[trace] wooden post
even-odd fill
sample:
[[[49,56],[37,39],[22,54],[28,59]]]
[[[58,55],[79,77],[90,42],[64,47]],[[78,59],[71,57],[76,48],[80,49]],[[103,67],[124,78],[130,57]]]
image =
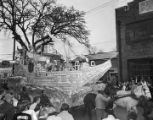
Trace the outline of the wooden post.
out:
[[[13,60],[15,60],[15,53],[16,43],[14,38],[13,45]],[[12,69],[12,73],[14,76],[14,63]]]

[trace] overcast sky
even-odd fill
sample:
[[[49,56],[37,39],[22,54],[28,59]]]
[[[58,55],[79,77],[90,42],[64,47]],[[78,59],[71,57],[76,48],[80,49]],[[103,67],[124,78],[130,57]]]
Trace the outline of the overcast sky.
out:
[[[99,50],[106,51],[111,51],[116,50],[116,33],[115,28],[116,30],[115,19],[115,8],[118,6],[123,5],[128,1],[133,1],[131,0],[57,0],[57,3],[65,5],[69,7],[72,6],[77,9],[83,11],[87,12],[85,17],[87,28],[90,32],[90,34],[89,39],[91,44]],[[5,35],[2,33],[0,33],[0,60],[3,59],[12,59],[13,42],[11,39],[11,37],[9,34]],[[75,50],[80,49],[80,47],[78,44],[76,47],[75,45]],[[85,50],[80,50],[79,53],[80,54],[86,53],[83,51]]]

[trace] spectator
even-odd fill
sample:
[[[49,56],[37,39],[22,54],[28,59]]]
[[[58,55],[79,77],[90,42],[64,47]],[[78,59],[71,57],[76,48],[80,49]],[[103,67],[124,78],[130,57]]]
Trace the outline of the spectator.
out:
[[[12,120],[15,113],[15,109],[12,104],[12,96],[10,94],[6,94],[4,98],[4,102],[5,103],[1,104],[0,109],[0,120],[4,120],[2,119],[8,120]]]
[[[22,102],[30,102],[31,100],[30,96],[27,91],[26,87],[24,86],[22,89],[22,90],[19,96],[19,101]]]
[[[55,109],[53,108],[55,107],[42,107],[39,112],[39,120],[46,120],[48,117],[49,116],[55,115],[56,113]]]
[[[42,107],[49,106],[53,106],[49,99],[47,95],[46,95],[44,90],[43,89],[40,97],[40,104]]]
[[[125,92],[126,88],[126,83],[124,82],[122,87],[122,91],[123,89]]]
[[[3,82],[3,86],[2,87],[6,90],[10,89],[8,88],[8,84],[7,80],[4,80]]]
[[[4,89],[1,89],[0,92],[0,105],[3,104],[4,100],[3,102],[3,99],[6,93]]]
[[[130,87],[130,83],[128,81],[127,84],[126,89],[127,91],[131,89]]]
[[[65,103],[63,103],[61,107],[61,111],[57,116],[62,118],[62,120],[74,120],[73,116],[68,112],[69,108],[69,105]]]
[[[13,89],[12,91],[11,89],[9,93],[12,97],[12,103],[14,107],[17,107],[18,101],[15,97]]]
[[[150,100],[153,102],[153,86],[151,82],[148,82],[148,86],[151,93],[151,97],[152,96]]]
[[[136,85],[134,80],[132,80],[131,85],[131,91],[133,95],[134,93],[134,89],[138,86]]]
[[[98,93],[95,100],[96,106],[96,114],[97,120],[100,120],[106,118],[104,117],[108,117],[107,116],[106,110],[105,112],[107,102],[110,100],[110,97],[108,97],[108,91],[106,89],[103,91],[98,91]]]
[[[53,112],[51,116],[50,114],[47,118],[47,120],[62,120],[62,118],[56,115],[58,114],[55,112],[54,113]]]

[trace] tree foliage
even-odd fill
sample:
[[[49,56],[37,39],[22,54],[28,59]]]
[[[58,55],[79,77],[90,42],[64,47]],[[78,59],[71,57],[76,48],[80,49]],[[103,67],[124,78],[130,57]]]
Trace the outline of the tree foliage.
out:
[[[89,33],[88,32],[85,25],[85,21],[84,17],[85,13],[74,9],[73,7],[69,8],[67,8],[63,6],[59,6],[52,0],[0,0],[0,29],[3,30],[7,30],[11,31],[14,38],[21,46],[27,50],[29,50],[32,48],[36,51],[43,46],[51,42],[53,42],[53,38],[52,38],[48,35],[50,34],[53,36],[62,40],[67,37],[71,37],[75,38],[79,42],[89,46],[87,37]]]

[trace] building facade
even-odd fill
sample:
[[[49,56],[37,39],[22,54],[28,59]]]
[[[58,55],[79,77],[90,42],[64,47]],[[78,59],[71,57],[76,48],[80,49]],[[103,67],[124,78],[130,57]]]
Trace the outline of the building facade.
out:
[[[125,6],[121,8],[116,9],[116,18],[117,38],[117,47],[119,54],[119,77],[121,81],[127,81],[133,78],[140,80],[140,79],[144,78],[149,80],[153,79],[153,0],[135,0],[135,1],[128,4],[128,6]]]

